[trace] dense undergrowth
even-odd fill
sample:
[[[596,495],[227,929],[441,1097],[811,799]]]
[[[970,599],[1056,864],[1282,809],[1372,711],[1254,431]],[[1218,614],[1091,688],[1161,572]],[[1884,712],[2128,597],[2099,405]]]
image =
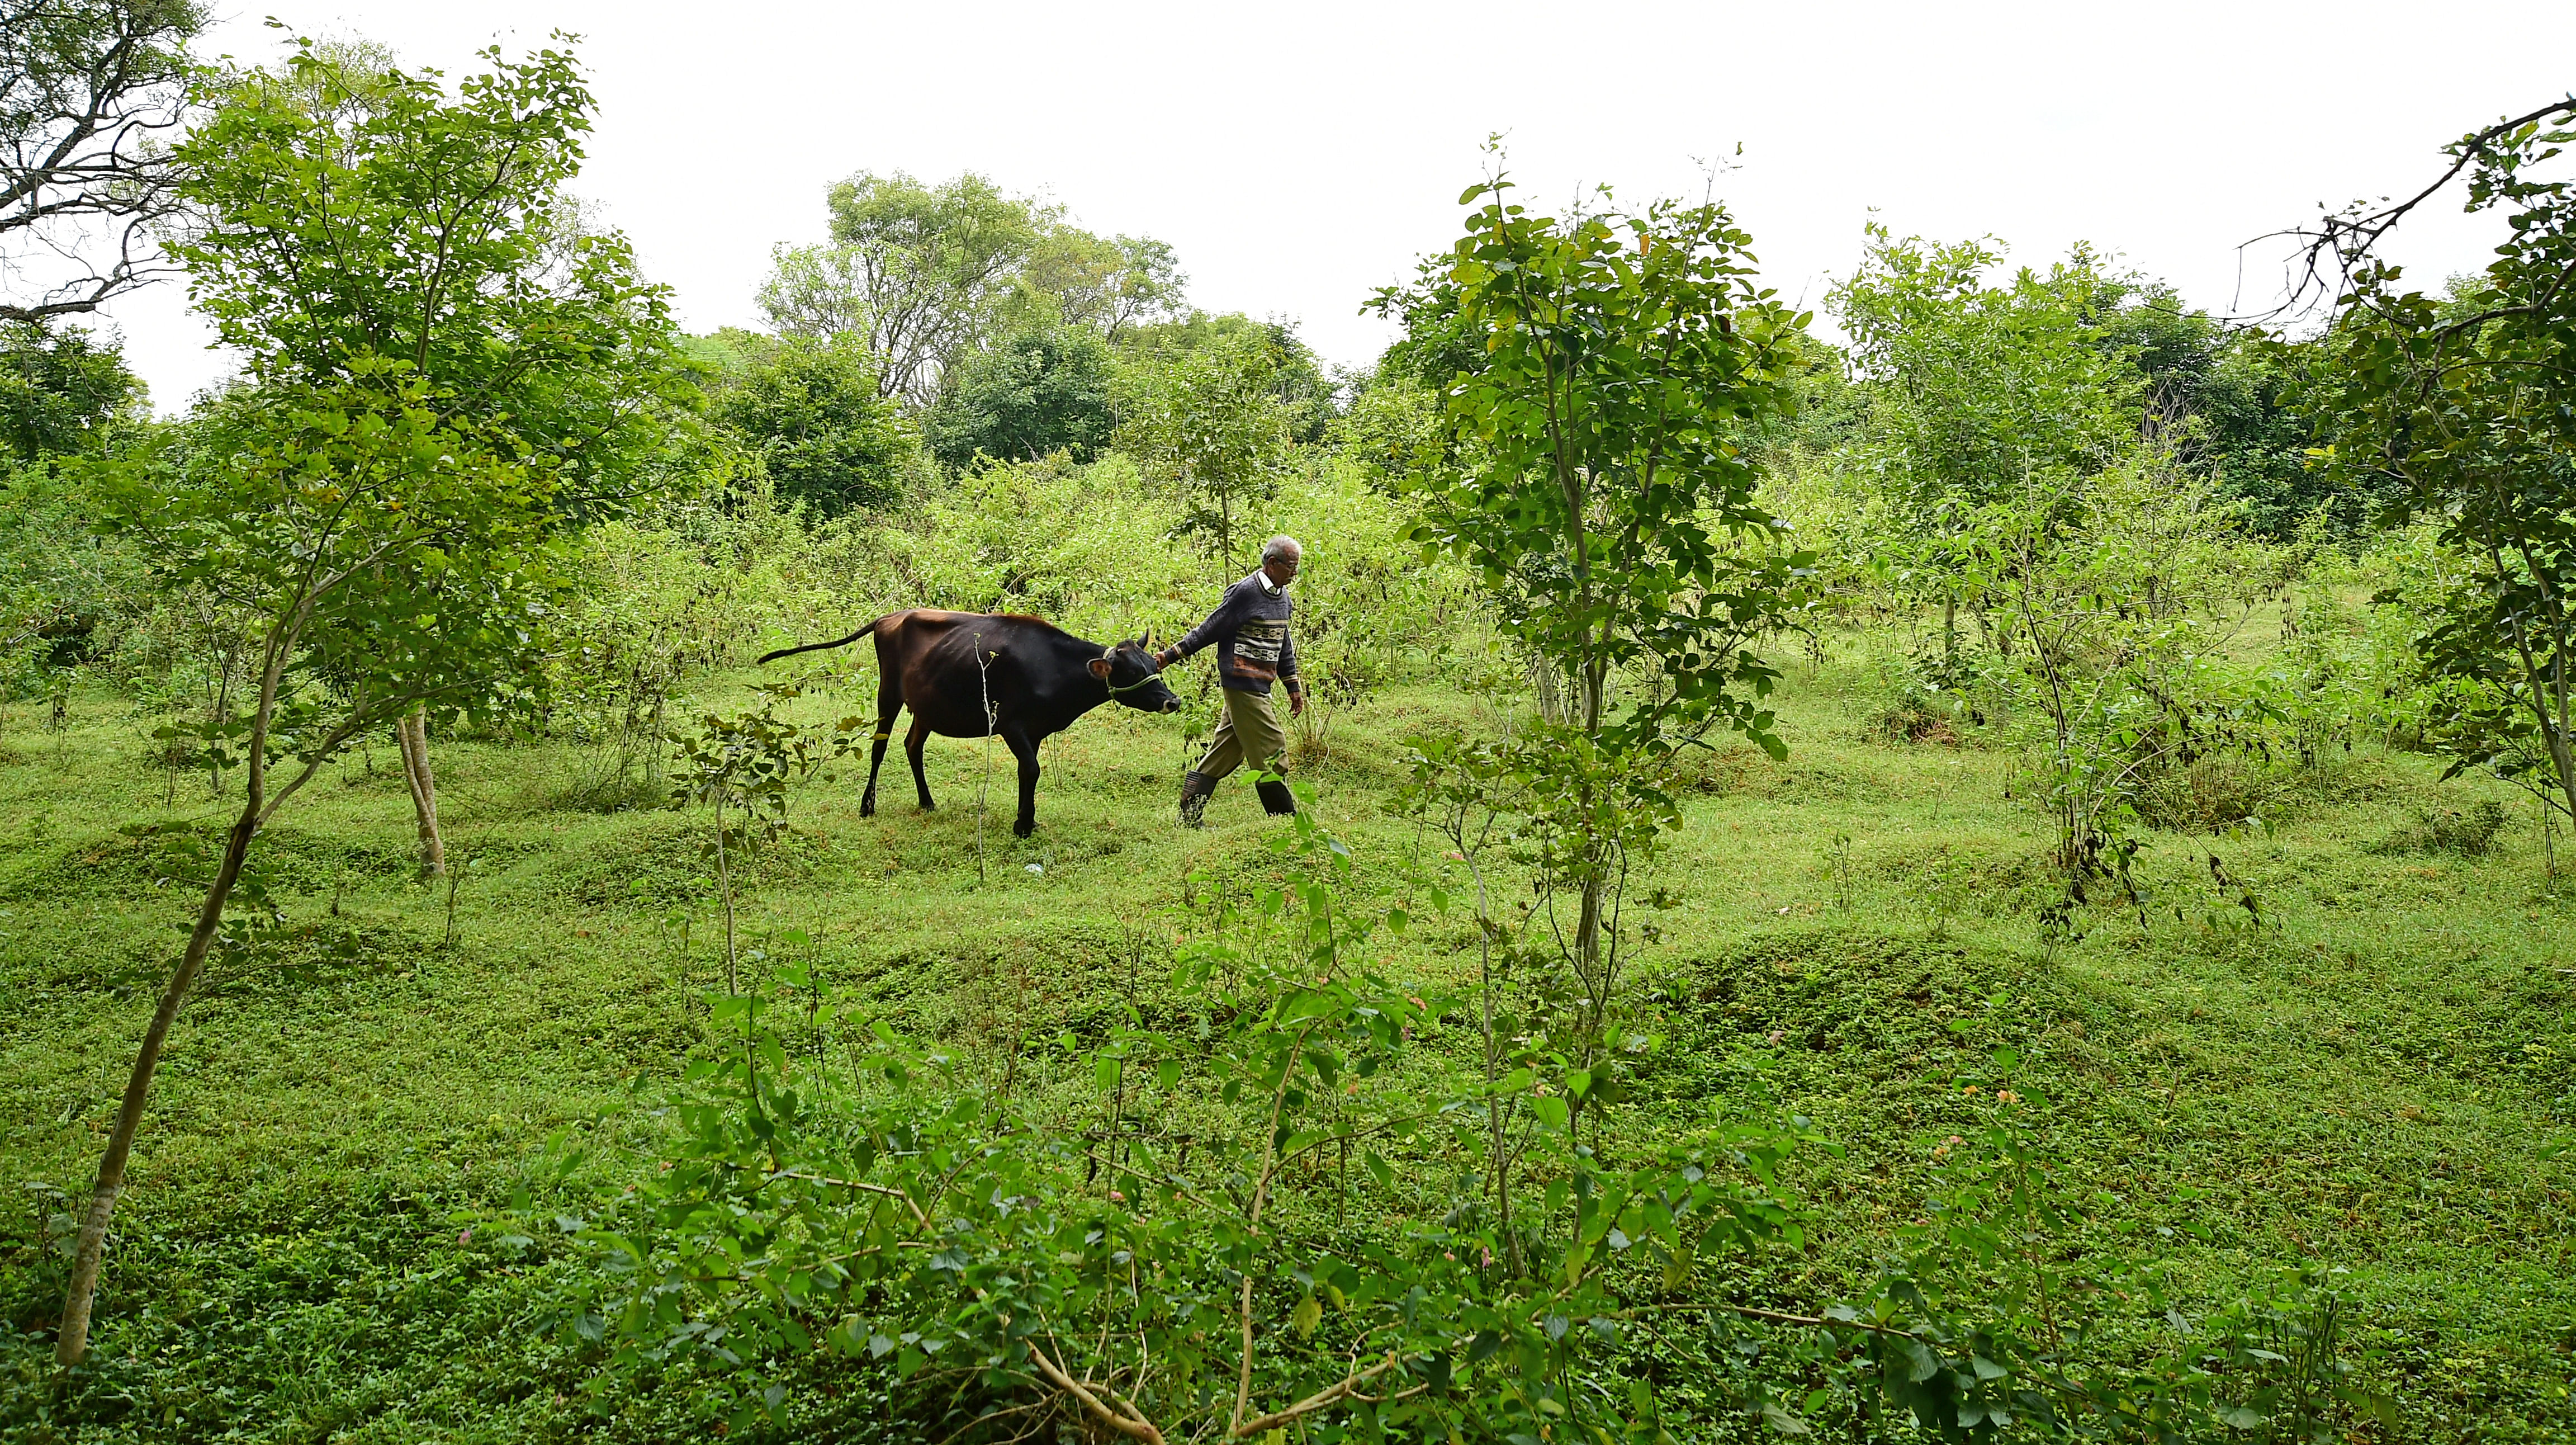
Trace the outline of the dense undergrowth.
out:
[[[2099,1205],[2061,1246],[2160,1251],[2193,1311],[2297,1264],[2351,1271],[2341,1356],[2396,1403],[2395,1427],[2351,1414],[2333,1428],[2370,1441],[2576,1439],[2565,1140],[2575,1131],[2565,901],[2544,887],[2538,829],[2517,812],[2482,850],[2443,850],[2423,820],[2479,808],[2489,795],[2415,756],[2369,748],[2308,773],[2282,769],[2265,831],[2146,834],[2145,910],[2098,908],[2081,937],[2043,944],[2048,822],[2012,790],[2011,754],[1976,745],[1886,740],[1865,640],[1843,639],[1844,661],[1792,666],[1781,704],[1788,763],[1738,747],[1703,768],[1657,876],[1678,894],[1638,974],[1642,1025],[1657,1037],[1619,1111],[1622,1139],[1677,1138],[1714,1117],[1786,1110],[1837,1147],[1801,1150],[1784,1178],[1816,1213],[1803,1244],[1745,1261],[1741,1299],[1795,1313],[1853,1296],[1898,1233],[1922,1218],[1945,1140],[1974,1131],[1978,1100],[1959,1091],[2010,1050],[2043,1147]],[[412,881],[405,785],[388,762],[352,755],[264,853],[288,931],[263,968],[213,976],[180,1021],[112,1247],[92,1363],[58,1376],[44,1334],[61,1299],[60,1216],[81,1183],[186,903],[190,831],[218,811],[200,777],[169,783],[110,696],[80,696],[59,733],[13,718],[0,771],[0,967],[10,1200],[0,1244],[8,1440],[667,1440],[713,1429],[686,1364],[629,1380],[602,1416],[583,1391],[605,1348],[558,1326],[577,1262],[529,1219],[584,1209],[633,1165],[611,1148],[566,1180],[543,1146],[560,1129],[650,1146],[649,1105],[710,1028],[705,995],[723,986],[710,889],[686,813],[567,807],[566,785],[595,763],[582,746],[451,742],[441,753],[454,894]],[[1170,949],[1210,900],[1278,867],[1249,791],[1221,793],[1204,834],[1169,821],[1184,721],[1100,713],[1051,745],[1034,839],[988,831],[987,883],[976,882],[974,747],[934,745],[932,785],[947,806],[859,819],[851,777],[799,787],[787,836],[752,861],[737,920],[747,947],[790,934],[847,1011],[1004,1068],[1035,1111],[1091,1109],[1085,1050],[1125,1023],[1178,1011]],[[1362,872],[1391,877],[1431,846],[1392,800],[1406,734],[1478,723],[1454,690],[1393,688],[1350,709],[1307,774]],[[821,1354],[788,1367],[783,1438],[940,1438],[877,1365]],[[1700,1342],[1678,1328],[1631,1340],[1685,1439],[1758,1430],[1698,1393]],[[1388,966],[1433,988],[1473,978],[1472,933],[1450,917],[1387,946]]]

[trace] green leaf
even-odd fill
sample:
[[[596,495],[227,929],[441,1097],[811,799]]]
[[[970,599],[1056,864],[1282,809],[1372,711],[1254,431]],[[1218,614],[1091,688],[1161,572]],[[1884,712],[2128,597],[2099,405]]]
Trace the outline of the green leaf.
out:
[[[1300,1337],[1310,1336],[1320,1322],[1322,1314],[1321,1304],[1312,1294],[1302,1297],[1291,1312],[1290,1325]]]

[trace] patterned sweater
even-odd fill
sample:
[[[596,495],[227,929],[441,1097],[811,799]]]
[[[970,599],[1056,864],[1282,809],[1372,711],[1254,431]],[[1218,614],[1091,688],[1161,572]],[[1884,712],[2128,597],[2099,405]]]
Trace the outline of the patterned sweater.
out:
[[[1183,659],[1211,645],[1218,647],[1220,680],[1223,688],[1263,695],[1270,694],[1274,678],[1286,681],[1292,692],[1300,690],[1295,653],[1289,633],[1293,604],[1285,588],[1273,585],[1264,572],[1257,571],[1231,586],[1215,611],[1174,646]]]

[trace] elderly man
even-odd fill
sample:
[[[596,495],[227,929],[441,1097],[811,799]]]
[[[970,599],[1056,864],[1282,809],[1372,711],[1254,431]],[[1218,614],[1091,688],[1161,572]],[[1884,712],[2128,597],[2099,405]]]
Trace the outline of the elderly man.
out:
[[[1184,779],[1179,816],[1187,827],[1200,827],[1206,801],[1219,781],[1243,762],[1273,776],[1255,785],[1268,814],[1294,814],[1294,800],[1283,780],[1286,738],[1270,697],[1274,681],[1286,685],[1291,713],[1303,712],[1305,700],[1289,630],[1293,606],[1286,590],[1299,571],[1302,549],[1294,539],[1281,534],[1263,544],[1261,569],[1232,585],[1212,615],[1158,657],[1158,666],[1167,667],[1211,645],[1216,646],[1225,708],[1209,750]]]

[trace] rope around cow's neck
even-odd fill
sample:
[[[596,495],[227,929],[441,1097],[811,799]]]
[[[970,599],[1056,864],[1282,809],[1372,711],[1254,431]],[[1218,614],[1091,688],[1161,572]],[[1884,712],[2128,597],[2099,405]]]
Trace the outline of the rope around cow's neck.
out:
[[[1125,693],[1139,690],[1157,681],[1160,676],[1161,668],[1149,664],[1146,674],[1137,681],[1123,686],[1110,681],[1106,676],[1102,679],[1110,697],[1115,698]],[[1112,663],[1113,670],[1116,651],[1114,647],[1103,654],[1103,660]]]

